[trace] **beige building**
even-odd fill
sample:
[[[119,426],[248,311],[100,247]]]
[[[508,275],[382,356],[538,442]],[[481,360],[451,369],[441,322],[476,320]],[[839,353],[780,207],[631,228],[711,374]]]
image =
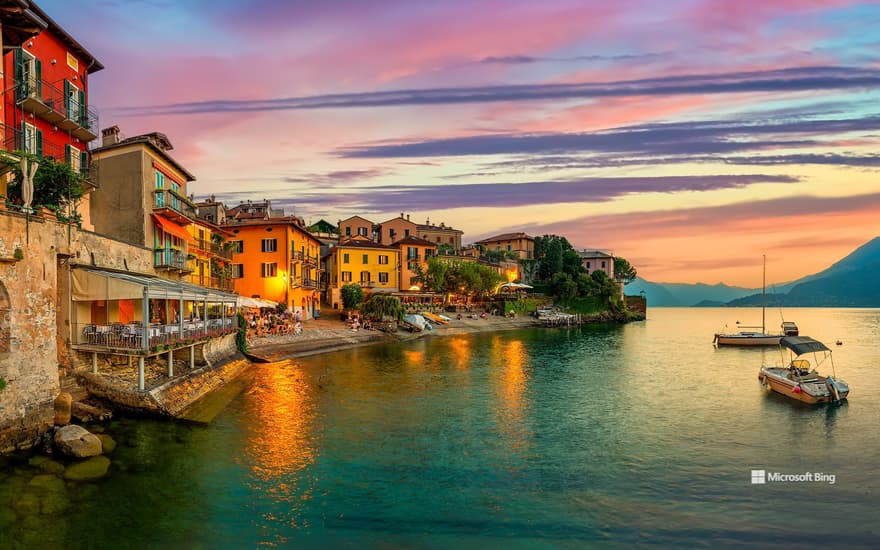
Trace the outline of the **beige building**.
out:
[[[379,243],[387,245],[391,245],[402,239],[412,236],[417,236],[417,224],[411,222],[408,215],[404,216],[402,212],[399,217],[396,217],[381,223],[378,227]]]
[[[507,233],[494,236],[475,242],[476,245],[480,247],[484,254],[490,251],[501,251],[515,255],[520,259],[533,259],[534,255],[534,238],[522,232]]]
[[[359,237],[365,238],[371,240],[376,240],[375,233],[375,224],[371,221],[359,216],[353,216],[349,218],[338,222],[339,232],[340,239]]]
[[[427,269],[427,260],[437,254],[437,246],[433,243],[415,236],[409,236],[395,242],[394,246],[398,247],[400,256],[400,285],[402,290],[421,290],[422,283],[416,280],[417,272],[418,268]]]
[[[603,270],[609,278],[614,278],[614,258],[612,254],[597,250],[584,250],[578,253],[581,258],[582,265],[591,275],[594,271]]]
[[[91,218],[96,232],[153,249],[154,269],[169,278],[176,279],[191,272],[187,257],[191,235],[188,229],[198,216],[195,204],[187,195],[189,182],[195,181],[195,177],[167,153],[173,148],[166,135],[156,132],[120,140],[119,128],[115,126],[103,130],[102,146],[92,151],[99,187],[91,193]]]
[[[417,236],[433,243],[439,247],[446,245],[451,247],[455,251],[461,250],[462,246],[462,231],[446,225],[441,222],[439,225],[431,224],[430,219],[427,219],[425,224],[417,224]]]

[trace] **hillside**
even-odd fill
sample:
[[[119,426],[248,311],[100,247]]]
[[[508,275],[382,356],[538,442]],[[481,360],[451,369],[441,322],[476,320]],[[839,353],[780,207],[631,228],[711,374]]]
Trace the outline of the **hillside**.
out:
[[[880,270],[880,237],[876,237],[822,271],[782,285],[767,286],[766,303],[768,307],[880,307],[880,287],[877,283]],[[653,283],[639,278],[626,287],[627,294],[637,294],[644,289],[648,306],[703,306],[707,307],[723,305],[734,307],[761,306],[761,289],[748,289],[723,285]]]

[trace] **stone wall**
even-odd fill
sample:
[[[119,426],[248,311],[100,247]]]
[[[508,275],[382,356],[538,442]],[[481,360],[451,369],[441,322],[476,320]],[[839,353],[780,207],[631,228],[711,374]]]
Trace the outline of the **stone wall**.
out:
[[[148,273],[152,272],[152,255],[149,249],[87,232],[44,215],[27,217],[20,213],[1,210],[0,215],[0,380],[0,450],[31,446],[45,421],[44,410],[51,410],[53,401],[60,391],[59,364],[68,366],[72,363],[66,347],[69,342],[69,282],[68,271],[71,261]],[[15,249],[20,249],[23,257],[15,260]]]

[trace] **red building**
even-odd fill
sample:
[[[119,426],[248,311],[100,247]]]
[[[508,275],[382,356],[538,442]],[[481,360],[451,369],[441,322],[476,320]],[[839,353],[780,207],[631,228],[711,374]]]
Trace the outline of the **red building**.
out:
[[[88,176],[90,163],[88,144],[98,136],[98,120],[96,111],[89,105],[88,82],[91,74],[104,68],[100,62],[33,2],[16,2],[28,5],[28,13],[45,23],[45,29],[38,34],[19,43],[3,43],[3,149],[10,151],[20,150],[67,164]]]

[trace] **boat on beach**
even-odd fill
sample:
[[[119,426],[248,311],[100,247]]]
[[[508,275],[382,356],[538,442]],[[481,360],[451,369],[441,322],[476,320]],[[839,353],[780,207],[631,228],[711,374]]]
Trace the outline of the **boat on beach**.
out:
[[[772,346],[779,345],[781,338],[791,336],[799,336],[799,330],[795,322],[782,320],[780,333],[766,333],[766,257],[765,255],[762,285],[762,324],[758,326],[741,326],[737,320],[737,325],[740,330],[732,333],[724,332],[716,332],[712,343],[717,346]]]
[[[836,377],[831,350],[821,342],[806,336],[781,337],[779,344],[783,360],[782,366],[773,367],[761,366],[758,377],[762,386],[783,395],[808,404],[829,403],[837,403],[848,397],[849,387],[846,382]],[[822,376],[815,369],[826,362],[831,364],[832,376]],[[813,357],[813,367],[811,364],[808,355]],[[786,360],[786,350],[788,350],[788,360]]]

